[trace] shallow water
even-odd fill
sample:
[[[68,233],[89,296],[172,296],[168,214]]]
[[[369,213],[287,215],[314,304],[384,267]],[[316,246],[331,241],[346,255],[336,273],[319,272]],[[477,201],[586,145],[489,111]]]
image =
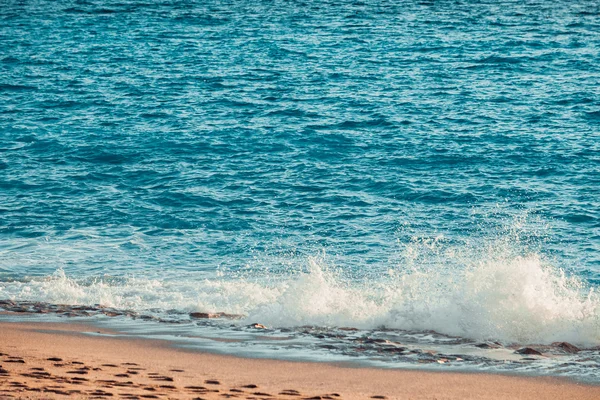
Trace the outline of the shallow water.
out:
[[[105,306],[159,317],[196,311],[241,314],[242,320],[211,321],[224,336],[257,321],[274,330],[334,330],[349,326],[365,332],[394,332],[405,345],[407,332],[462,338],[451,351],[468,357],[473,343],[500,341],[506,347],[567,341],[585,349],[600,345],[600,299],[595,291],[600,281],[600,99],[599,82],[600,8],[595,1],[424,2],[351,1],[255,2],[241,1],[123,1],[3,2],[0,17],[0,299]],[[251,338],[245,348],[272,356],[296,357],[305,352],[271,340],[268,347]],[[598,363],[576,359],[568,374],[589,377]],[[331,348],[320,347],[314,358],[338,357],[346,339],[332,339]],[[377,362],[392,367],[416,360],[379,357]],[[151,322],[122,316],[142,331]],[[192,323],[200,336],[208,325]],[[515,357],[511,350],[499,357],[509,361]]]

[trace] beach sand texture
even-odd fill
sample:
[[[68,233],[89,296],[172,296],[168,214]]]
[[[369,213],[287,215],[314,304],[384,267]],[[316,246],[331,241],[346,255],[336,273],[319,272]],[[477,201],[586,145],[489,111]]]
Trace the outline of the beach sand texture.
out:
[[[600,387],[551,378],[535,378],[480,374],[430,372],[347,367],[322,363],[307,363],[241,358],[188,351],[169,347],[166,342],[88,334],[92,332],[110,334],[93,326],[76,324],[36,323],[15,323],[1,322],[0,327],[0,398],[39,399],[69,398],[178,399],[367,399],[371,398],[408,399],[600,399]]]

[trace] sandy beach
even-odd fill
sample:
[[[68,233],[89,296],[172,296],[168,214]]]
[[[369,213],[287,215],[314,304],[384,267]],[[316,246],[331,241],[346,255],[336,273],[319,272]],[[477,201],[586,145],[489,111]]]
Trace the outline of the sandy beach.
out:
[[[600,398],[600,387],[551,378],[519,377],[483,374],[444,373],[356,368],[320,363],[307,363],[241,358],[195,352],[168,347],[166,342],[89,334],[96,332],[112,334],[90,325],[63,323],[13,323],[1,322],[0,327],[0,398],[39,399],[68,398],[104,398],[219,399],[223,398],[262,399],[272,398],[283,399],[362,399],[375,398],[384,399],[596,399]]]

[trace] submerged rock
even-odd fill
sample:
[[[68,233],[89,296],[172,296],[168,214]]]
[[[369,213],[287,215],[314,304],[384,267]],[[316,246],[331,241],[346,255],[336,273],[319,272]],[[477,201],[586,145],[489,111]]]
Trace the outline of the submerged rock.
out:
[[[501,348],[502,346],[500,343],[496,342],[485,342],[481,343],[478,343],[473,346],[483,349],[494,349]]]
[[[519,354],[534,355],[542,355],[542,353],[537,350],[530,347],[524,347],[515,351],[515,353]]]
[[[193,312],[189,314],[190,318],[195,319],[205,319],[218,318],[239,319],[244,317],[242,315],[234,314],[230,314],[222,312],[213,313],[203,312]]]
[[[257,323],[254,323],[249,325],[246,327],[257,329],[267,329],[267,327],[261,324]]]
[[[111,311],[107,311],[103,313],[105,315],[109,317],[115,317],[120,316],[123,314],[116,312]]]
[[[405,347],[383,347],[379,349],[378,348],[378,352],[385,353],[402,353],[408,349]]]
[[[559,348],[568,353],[574,354],[579,352],[580,350],[578,347],[571,344],[567,342],[553,342],[552,345]]]
[[[190,318],[197,319],[217,318],[220,315],[212,313],[197,312],[193,312],[189,314]]]
[[[357,328],[349,327],[339,327],[338,330],[345,331],[358,331],[358,329]]]

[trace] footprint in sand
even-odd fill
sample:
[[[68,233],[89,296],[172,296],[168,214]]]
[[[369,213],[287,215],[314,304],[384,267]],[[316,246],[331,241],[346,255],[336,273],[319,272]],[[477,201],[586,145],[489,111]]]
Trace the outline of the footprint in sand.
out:
[[[70,374],[78,374],[83,375],[88,374],[88,371],[86,370],[71,370],[73,371],[68,371],[65,373]]]
[[[134,383],[132,381],[129,381],[125,382],[117,382],[113,384],[113,386],[124,387],[135,387]]]
[[[47,389],[46,387],[45,392],[47,392],[54,393],[59,395],[68,396],[71,394],[70,391],[66,391],[57,389]]]
[[[104,391],[99,389],[97,389],[88,393],[93,396],[106,397],[113,397],[114,395],[113,393]]]
[[[48,378],[52,376],[51,374],[45,371],[34,371],[34,372],[26,374],[20,374],[23,376],[37,378]]]
[[[167,389],[171,389],[173,390],[177,389],[176,386],[170,385],[160,385],[159,388]]]
[[[98,380],[95,382],[102,384],[113,384],[118,382],[114,380],[113,380]]]
[[[301,394],[297,390],[289,389],[285,389],[279,393],[279,395],[296,396],[300,396]]]
[[[165,376],[152,376],[151,379],[159,381],[173,382],[175,380],[171,377]]]
[[[191,391],[194,393],[202,394],[213,393],[217,393],[220,391],[216,389],[209,389],[205,387],[201,386],[187,386],[184,388]]]

